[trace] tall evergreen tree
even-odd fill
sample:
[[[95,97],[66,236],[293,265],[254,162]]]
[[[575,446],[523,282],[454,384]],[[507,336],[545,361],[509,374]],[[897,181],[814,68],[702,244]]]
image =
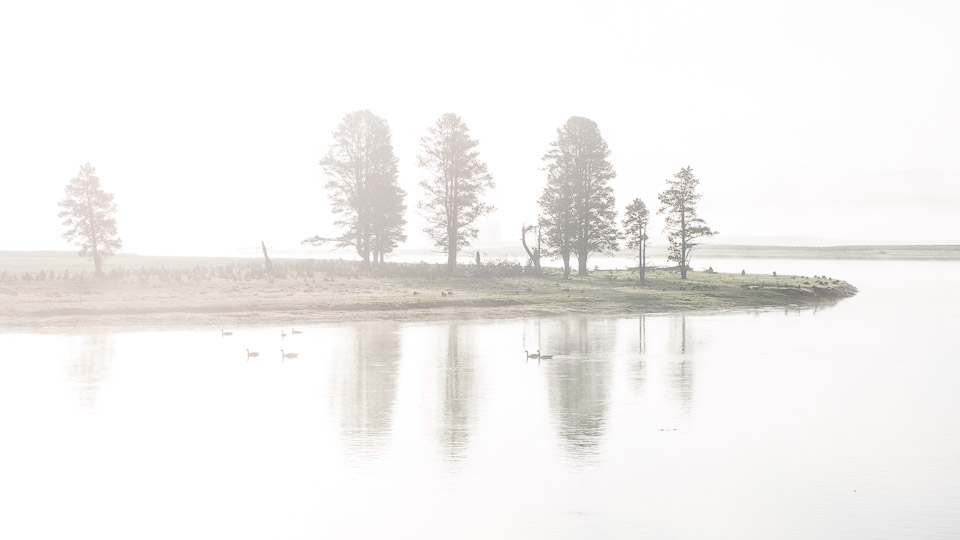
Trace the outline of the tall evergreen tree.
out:
[[[565,278],[570,274],[570,253],[577,256],[579,275],[584,276],[588,273],[587,261],[591,252],[617,250],[618,234],[614,194],[608,182],[617,175],[608,159],[610,151],[595,122],[583,117],[571,117],[558,131],[558,136],[543,159],[546,163],[547,183],[539,202],[543,210],[545,238],[552,254],[563,259]]]
[[[428,225],[425,230],[437,246],[443,249],[448,255],[448,271],[453,272],[456,268],[456,260],[459,249],[469,246],[469,241],[477,235],[475,221],[481,216],[493,211],[494,207],[480,200],[483,194],[494,187],[494,182],[476,148],[479,143],[470,137],[467,127],[458,116],[452,113],[446,113],[440,117],[421,140],[421,153],[418,159],[418,165],[429,172],[429,176],[419,183],[427,194],[418,207],[425,212]]]
[[[545,253],[561,259],[563,265],[564,279],[568,278],[570,274],[570,259],[575,226],[572,216],[572,196],[573,188],[571,175],[564,173],[568,169],[563,162],[570,156],[553,149],[544,158],[547,162],[547,182],[539,201],[542,211],[540,224],[546,247]]]
[[[666,213],[665,226],[668,242],[668,259],[677,262],[680,268],[682,279],[686,279],[692,251],[698,244],[697,239],[714,236],[717,232],[711,230],[704,220],[698,217],[696,206],[702,195],[696,191],[700,181],[692,174],[692,168],[688,166],[674,175],[674,179],[667,179],[667,189],[658,196],[661,204],[658,214]]]
[[[117,225],[115,216],[117,208],[113,200],[114,196],[105,192],[102,188],[94,167],[87,162],[81,168],[77,176],[68,183],[65,190],[65,198],[57,204],[63,209],[58,215],[68,229],[61,236],[80,247],[79,256],[90,257],[94,263],[96,276],[103,276],[102,265],[103,259],[116,253],[122,246],[122,241],[117,235]]]
[[[638,249],[638,257],[641,283],[645,283],[645,263],[646,255],[647,227],[649,220],[649,212],[642,200],[636,197],[626,209],[625,216],[623,221],[624,235],[627,241],[627,249]]]
[[[333,133],[333,140],[326,155],[320,162],[328,178],[326,185],[333,212],[339,216],[335,224],[343,229],[341,235],[332,239],[317,236],[303,241],[316,245],[332,240],[337,241],[337,247],[354,246],[359,256],[368,264],[372,258],[377,262],[383,262],[384,255],[392,251],[398,244],[406,239],[403,233],[405,206],[403,200],[406,194],[398,185],[398,161],[393,152],[391,131],[386,121],[367,110],[348,113]]]
[[[374,194],[375,203],[372,210],[371,223],[372,239],[371,243],[372,253],[375,262],[384,263],[384,255],[392,252],[399,244],[407,239],[403,229],[406,223],[404,216],[406,208],[404,203],[405,193],[400,187],[395,176],[393,180],[379,183]]]

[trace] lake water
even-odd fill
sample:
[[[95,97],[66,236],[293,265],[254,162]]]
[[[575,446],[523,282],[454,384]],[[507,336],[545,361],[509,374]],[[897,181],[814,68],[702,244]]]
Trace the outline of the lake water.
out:
[[[823,309],[594,318],[576,317],[499,321],[333,324],[308,327],[281,340],[279,328],[235,328],[232,337],[221,338],[218,330],[95,331],[63,333],[0,333],[0,538],[28,538],[693,538],[960,538],[960,368],[955,342],[960,334],[960,262],[714,260],[717,270],[820,274],[849,279],[861,294]],[[555,355],[553,359],[524,361],[524,349]],[[280,348],[300,354],[281,363]],[[247,347],[261,354],[247,361]]]

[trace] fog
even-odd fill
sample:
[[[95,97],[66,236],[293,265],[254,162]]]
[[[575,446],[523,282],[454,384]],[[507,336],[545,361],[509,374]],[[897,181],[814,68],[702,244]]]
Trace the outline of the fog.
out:
[[[665,179],[689,164],[703,183],[700,213],[720,234],[713,242],[771,244],[960,243],[960,104],[960,4],[932,2],[713,2],[645,3],[617,2],[441,3],[340,2],[335,5],[304,4],[165,3],[152,8],[121,3],[4,4],[0,9],[0,68],[3,74],[0,133],[3,186],[0,202],[0,250],[72,249],[62,238],[56,203],[82,163],[93,163],[106,190],[115,194],[124,252],[147,254],[223,254],[257,247],[262,239],[273,249],[294,249],[309,235],[335,233],[319,164],[338,122],[348,112],[366,108],[390,122],[408,209],[406,249],[431,246],[416,209],[423,173],[415,167],[420,138],[441,114],[454,111],[467,123],[498,186],[487,197],[498,210],[479,222],[479,246],[516,241],[521,223],[534,221],[545,178],[541,160],[558,128],[572,114],[595,120],[612,150],[618,210],[638,195],[654,209]],[[652,243],[663,243],[659,216],[651,222]]]

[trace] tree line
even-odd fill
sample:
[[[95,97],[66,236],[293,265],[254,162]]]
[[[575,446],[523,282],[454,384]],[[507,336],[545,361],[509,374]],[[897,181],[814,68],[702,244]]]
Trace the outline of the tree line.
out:
[[[645,279],[647,230],[650,215],[645,203],[637,197],[626,207],[623,221],[618,225],[614,192],[609,183],[617,175],[608,159],[611,152],[596,123],[584,117],[571,117],[559,129],[543,159],[546,181],[538,203],[541,211],[534,225],[523,225],[521,240],[537,274],[541,272],[541,256],[562,260],[564,279],[571,275],[573,258],[580,276],[587,275],[590,254],[617,251],[623,239],[628,249],[637,250],[641,281]],[[398,182],[398,158],[394,155],[391,130],[386,120],[365,110],[348,113],[333,132],[329,149],[320,162],[326,176],[325,187],[340,235],[334,237],[314,236],[302,241],[315,246],[334,241],[337,247],[353,247],[366,266],[379,264],[405,239],[406,194]],[[421,139],[417,165],[426,173],[420,183],[425,195],[417,206],[428,224],[424,231],[445,254],[449,271],[455,271],[457,256],[478,235],[477,220],[495,209],[484,197],[496,186],[465,123],[456,114],[446,113],[438,119]],[[113,195],[103,192],[94,168],[86,163],[68,185],[60,214],[68,228],[63,237],[81,246],[80,256],[91,256],[99,276],[103,259],[119,250],[121,242],[117,235]],[[686,277],[691,254],[699,239],[717,234],[697,214],[699,182],[688,165],[675,174],[659,197],[659,214],[665,214],[668,259],[678,264],[682,279]],[[529,246],[526,239],[531,232],[534,238]]]

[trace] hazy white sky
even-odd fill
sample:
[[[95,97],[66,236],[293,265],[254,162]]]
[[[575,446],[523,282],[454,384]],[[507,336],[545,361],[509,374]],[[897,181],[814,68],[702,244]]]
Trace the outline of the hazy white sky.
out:
[[[596,120],[612,151],[618,208],[638,196],[654,209],[665,178],[689,164],[702,181],[702,216],[721,233],[716,242],[815,244],[866,243],[960,243],[960,1],[777,2],[499,2],[175,3],[6,2],[0,5],[0,249],[71,249],[62,239],[56,202],[83,162],[93,163],[119,207],[118,221],[126,252],[204,254],[256,247],[261,239],[277,249],[294,248],[308,235],[333,233],[319,160],[326,151],[332,131],[345,113],[366,107],[390,122],[409,209],[408,248],[430,245],[415,210],[422,173],[415,166],[420,136],[444,112],[456,112],[467,122],[498,185],[489,197],[499,210],[481,224],[481,244],[516,239],[521,223],[534,221],[544,180],[540,159],[561,124],[572,114]]]

